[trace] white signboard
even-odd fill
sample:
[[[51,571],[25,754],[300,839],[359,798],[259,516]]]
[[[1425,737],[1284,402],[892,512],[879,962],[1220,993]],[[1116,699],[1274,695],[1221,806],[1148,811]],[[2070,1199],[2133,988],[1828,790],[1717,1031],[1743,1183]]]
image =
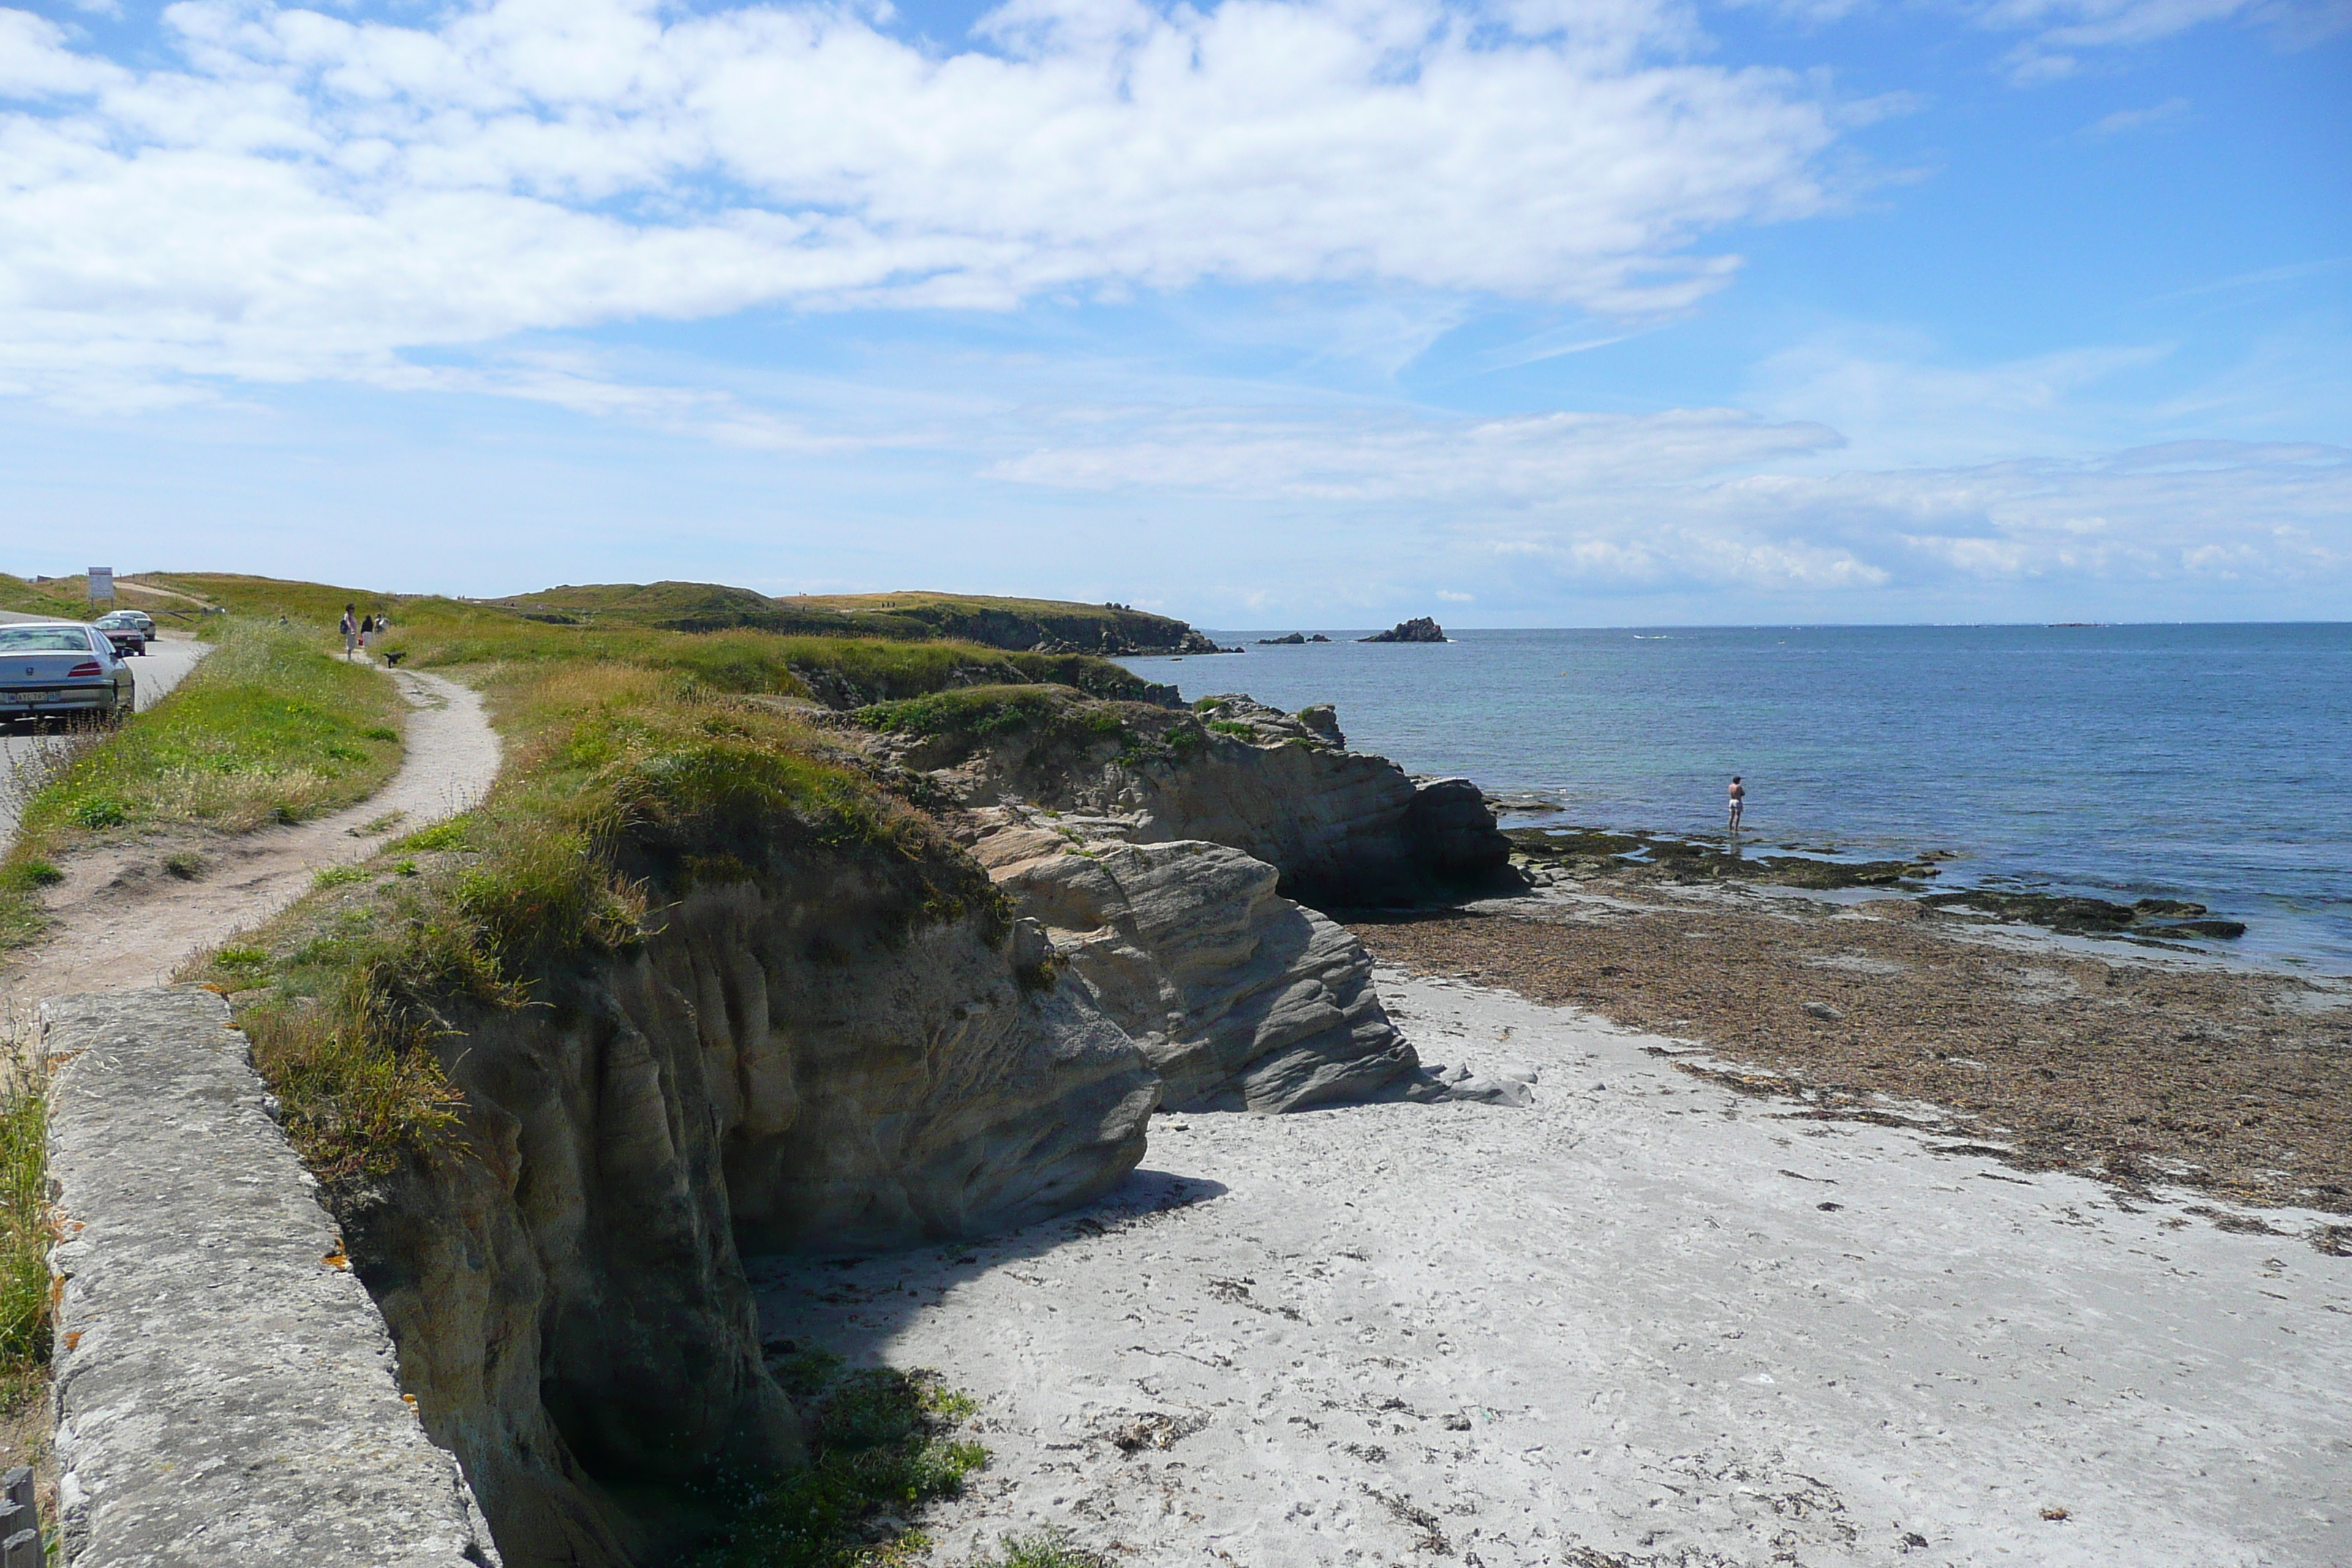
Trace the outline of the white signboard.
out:
[[[115,597],[112,568],[94,566],[89,569],[89,598],[94,603],[111,603]]]

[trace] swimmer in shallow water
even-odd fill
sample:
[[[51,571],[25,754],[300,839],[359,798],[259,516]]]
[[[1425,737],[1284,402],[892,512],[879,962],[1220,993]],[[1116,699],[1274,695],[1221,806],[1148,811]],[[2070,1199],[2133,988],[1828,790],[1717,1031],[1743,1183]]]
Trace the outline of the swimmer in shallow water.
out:
[[[1739,775],[1733,775],[1728,785],[1728,831],[1736,836],[1740,830],[1746,790]]]

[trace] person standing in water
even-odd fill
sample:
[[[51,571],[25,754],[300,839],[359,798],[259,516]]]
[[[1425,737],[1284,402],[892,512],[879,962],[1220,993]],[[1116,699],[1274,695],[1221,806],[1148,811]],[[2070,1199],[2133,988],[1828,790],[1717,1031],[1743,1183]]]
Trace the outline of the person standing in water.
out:
[[[1733,775],[1728,785],[1728,832],[1736,837],[1740,829],[1742,818],[1745,795],[1744,785],[1739,775]]]

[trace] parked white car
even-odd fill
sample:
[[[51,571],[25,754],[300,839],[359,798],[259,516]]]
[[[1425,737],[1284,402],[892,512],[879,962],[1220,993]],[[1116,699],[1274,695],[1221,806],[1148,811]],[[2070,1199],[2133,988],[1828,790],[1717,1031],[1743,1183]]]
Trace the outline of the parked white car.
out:
[[[125,609],[114,611],[100,616],[90,624],[108,635],[109,639],[119,651],[141,656],[156,637],[156,625],[151,616],[141,611]]]
[[[135,676],[125,660],[118,655],[107,634],[87,624],[59,621],[0,625],[0,721],[78,713],[110,718],[129,716],[135,709]]]

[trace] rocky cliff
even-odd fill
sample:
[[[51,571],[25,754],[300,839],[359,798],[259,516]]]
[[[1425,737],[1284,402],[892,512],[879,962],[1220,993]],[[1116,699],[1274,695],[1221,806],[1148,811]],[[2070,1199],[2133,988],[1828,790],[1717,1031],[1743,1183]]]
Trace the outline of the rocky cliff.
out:
[[[1138,1161],[1160,1085],[1133,1043],[1077,985],[1049,985],[976,878],[967,910],[940,917],[938,881],[900,865],[830,857],[820,844],[733,842],[731,868],[689,870],[679,847],[630,846],[636,871],[676,898],[656,933],[629,951],[567,963],[540,975],[529,1007],[448,1006],[441,1058],[467,1100],[462,1145],[340,1202],[354,1259],[400,1342],[403,1377],[436,1439],[458,1453],[509,1565],[637,1563],[660,1558],[669,1489],[719,1464],[754,1470],[793,1462],[802,1449],[796,1417],[764,1370],[740,1249],[880,1249],[999,1230],[1085,1202],[1118,1182]]]
[[[952,715],[882,713],[877,720],[906,765],[932,772],[950,794],[972,806],[1020,801],[1080,815],[1093,834],[1139,843],[1204,840],[1235,848],[1276,868],[1284,895],[1319,906],[1392,902],[1507,874],[1510,849],[1475,784],[1461,779],[1415,780],[1386,758],[1349,751],[1328,705],[1289,715],[1240,695],[1205,699],[1190,712],[1088,700],[1076,693],[1045,693],[1023,708],[986,691]]]
[[[636,937],[542,952],[523,966],[524,1003],[464,992],[412,995],[466,1104],[456,1143],[337,1197],[353,1258],[400,1344],[402,1378],[435,1438],[458,1454],[509,1564],[611,1568],[667,1559],[681,1546],[677,1489],[717,1469],[788,1467],[803,1450],[797,1419],[764,1368],[740,1259],[745,1251],[886,1249],[1002,1230],[1089,1201],[1127,1176],[1156,1104],[1276,1111],[1373,1098],[1442,1096],[1381,1005],[1360,943],[1287,892],[1385,897],[1494,870],[1508,852],[1475,790],[1456,781],[1414,782],[1384,760],[1350,752],[1329,709],[1289,716],[1236,697],[1192,711],[1091,699],[1066,688],[1006,687],[896,703],[833,731],[870,753],[861,763],[933,813],[902,833],[823,827],[767,805],[679,815],[630,806],[595,853],[657,913]],[[698,752],[639,763],[632,790],[684,787]],[[703,780],[694,798],[734,799]]]
[[[1229,847],[1196,840],[1140,844],[1090,838],[1014,807],[973,813],[974,853],[1030,917],[1045,928],[1055,956],[1138,1045],[1163,1085],[1163,1103],[1171,1109],[1278,1111],[1368,1099],[1417,1067],[1416,1055],[1390,1021],[1371,984],[1371,961],[1356,937],[1317,912],[1279,896],[1276,868]]]

